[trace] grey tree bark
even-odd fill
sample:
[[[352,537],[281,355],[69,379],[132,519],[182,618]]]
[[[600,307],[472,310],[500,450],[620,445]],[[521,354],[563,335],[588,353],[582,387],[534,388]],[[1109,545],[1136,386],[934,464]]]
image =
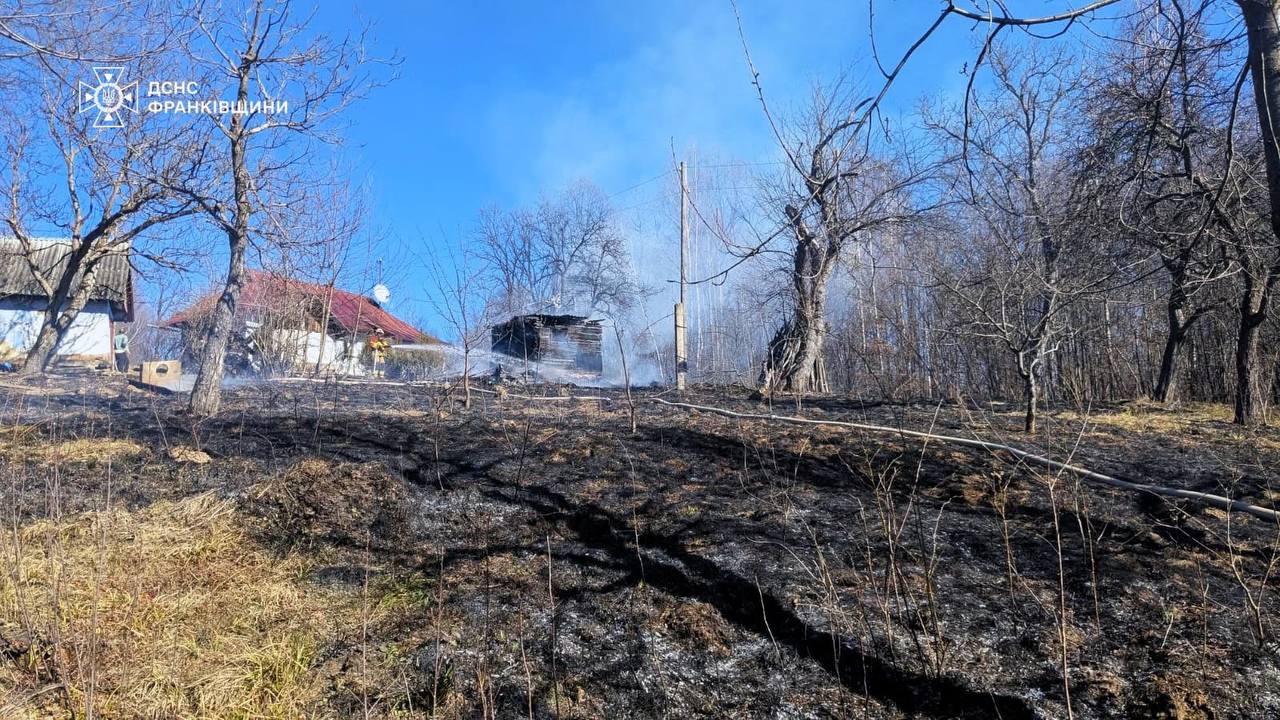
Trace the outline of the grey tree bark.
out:
[[[922,181],[927,171],[915,165],[909,152],[899,146],[877,147],[886,154],[876,156],[866,135],[866,116],[835,98],[819,98],[794,148],[784,145],[794,186],[785,189],[785,225],[774,238],[788,232],[795,240],[789,256],[788,316],[771,340],[757,381],[762,393],[827,391],[827,381],[823,353],[828,333],[826,312],[829,282],[847,247],[863,233],[906,222],[917,214],[908,190]],[[760,249],[748,250],[747,257]]]
[[[1156,383],[1153,392],[1154,400],[1163,403],[1169,403],[1176,400],[1178,391],[1177,364],[1190,329],[1205,312],[1205,307],[1189,312],[1188,308],[1190,302],[1181,277],[1175,272],[1169,297],[1166,303],[1167,332]]]
[[[791,278],[796,301],[789,318],[776,332],[769,345],[767,358],[757,382],[764,392],[825,392],[827,388],[821,362],[827,327],[825,315],[828,282],[838,259],[840,244],[829,242],[821,246],[799,211],[789,204],[785,209],[796,239]]]
[[[83,271],[79,278],[75,278],[69,273],[64,275],[44,312],[41,327],[34,344],[28,352],[23,366],[18,372],[22,375],[36,375],[47,371],[56,355],[56,350],[79,314],[84,309],[95,286],[98,265],[95,263]]]
[[[190,396],[189,411],[195,415],[206,416],[216,414],[220,408],[222,379],[224,375],[226,350],[233,329],[236,307],[245,279],[245,253],[249,243],[250,224],[253,208],[250,198],[251,181],[246,154],[248,137],[243,115],[233,115],[229,125],[230,152],[235,207],[230,221],[223,220],[223,228],[227,237],[229,253],[227,276],[222,292],[212,312],[205,340],[200,351],[198,374]],[[241,58],[236,98],[239,103],[247,102],[252,65],[255,58],[252,49]]]
[[[215,188],[185,188],[185,193],[223,230],[229,242],[226,282],[210,315],[198,360],[200,366],[188,407],[194,415],[210,415],[219,411],[226,350],[235,328],[237,307],[246,278],[246,252],[252,239],[277,247],[298,241],[296,228],[316,222],[306,214],[307,198],[332,186],[332,180],[315,167],[317,148],[299,143],[338,144],[341,138],[327,130],[326,122],[379,84],[371,68],[397,64],[397,59],[375,59],[365,54],[362,37],[305,36],[309,21],[306,16],[295,17],[291,0],[252,0],[249,12],[202,2],[190,7],[198,31],[186,37],[192,60],[207,72],[206,83],[214,87],[224,78],[235,85],[233,107],[248,107],[250,112],[232,112],[229,122],[218,115],[211,119],[227,143]],[[272,222],[254,222],[259,214],[270,216]],[[230,183],[222,182],[222,173],[230,174]]]

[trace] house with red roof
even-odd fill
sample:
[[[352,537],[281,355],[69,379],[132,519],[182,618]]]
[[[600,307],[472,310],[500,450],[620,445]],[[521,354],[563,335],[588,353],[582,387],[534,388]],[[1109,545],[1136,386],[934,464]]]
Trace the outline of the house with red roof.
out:
[[[376,299],[327,285],[314,284],[260,270],[249,270],[237,304],[234,340],[228,350],[228,370],[259,373],[281,373],[319,370],[347,374],[361,374],[373,364],[368,341],[374,335],[386,336],[393,350],[405,354],[434,352],[438,358],[446,344],[387,311]],[[161,324],[183,332],[182,346],[187,354],[194,356],[207,328],[208,319],[222,292],[216,288]]]

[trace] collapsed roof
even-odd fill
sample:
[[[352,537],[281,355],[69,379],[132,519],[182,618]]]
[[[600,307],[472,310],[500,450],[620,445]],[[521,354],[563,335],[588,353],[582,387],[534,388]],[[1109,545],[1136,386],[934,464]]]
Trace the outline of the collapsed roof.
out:
[[[602,329],[600,320],[593,320],[585,316],[532,314],[512,317],[509,321],[491,326],[492,348],[494,352],[524,361],[539,363],[547,367],[599,376],[602,371]]]

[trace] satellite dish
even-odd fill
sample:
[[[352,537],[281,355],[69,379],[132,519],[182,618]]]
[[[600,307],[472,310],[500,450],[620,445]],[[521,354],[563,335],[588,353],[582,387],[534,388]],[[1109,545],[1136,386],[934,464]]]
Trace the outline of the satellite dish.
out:
[[[372,292],[373,297],[378,303],[383,304],[387,303],[391,297],[390,290],[385,285],[378,283],[373,287]]]

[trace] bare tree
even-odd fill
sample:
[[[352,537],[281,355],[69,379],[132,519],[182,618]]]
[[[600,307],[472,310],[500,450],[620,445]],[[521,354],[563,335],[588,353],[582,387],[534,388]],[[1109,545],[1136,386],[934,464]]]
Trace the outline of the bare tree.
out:
[[[1148,38],[1144,43],[1119,44],[1106,61],[1104,79],[1087,100],[1091,123],[1090,169],[1104,180],[1099,201],[1109,206],[1109,217],[1134,237],[1139,248],[1156,254],[1169,282],[1165,305],[1167,332],[1153,395],[1160,402],[1172,401],[1176,395],[1177,362],[1192,327],[1216,307],[1214,287],[1228,273],[1228,257],[1224,249],[1224,234],[1230,233],[1232,223],[1223,223],[1218,210],[1228,205],[1239,206],[1238,198],[1225,196],[1224,191],[1237,189],[1238,183],[1227,181],[1232,168],[1230,127],[1231,88],[1236,72],[1229,44],[1205,32],[1205,16],[1214,6],[1209,0],[1200,0],[1187,7],[1177,1],[1155,5],[1136,16],[1127,29],[1132,36]]]
[[[1269,308],[1280,271],[1280,134],[1276,126],[1280,113],[1280,75],[1272,71],[1280,62],[1280,0],[1236,0],[1246,31],[1248,53],[1247,70],[1252,82],[1261,148],[1267,179],[1268,210],[1273,241],[1254,237],[1239,246],[1243,252],[1237,253],[1242,280],[1239,307],[1240,314],[1235,353],[1235,423],[1251,424],[1259,419],[1257,377],[1259,331],[1269,314]],[[1010,14],[1002,3],[997,6],[1000,12],[971,10],[949,0],[934,21],[920,36],[886,80],[886,90],[906,61],[950,16],[957,16],[980,22],[987,35],[975,64],[975,73],[999,33],[1011,28],[1020,29],[1030,34],[1039,26],[1069,26],[1079,20],[1087,20],[1095,10],[1115,4],[1118,0],[1099,0],[1076,9],[1041,17],[1020,17]],[[1243,88],[1243,73],[1235,91],[1237,96]]]
[[[1014,51],[998,48],[989,56],[996,85],[991,97],[967,98],[962,120],[929,124],[957,146],[953,190],[965,199],[969,246],[952,255],[960,274],[944,273],[937,278],[962,310],[961,332],[997,341],[1013,356],[1023,387],[1026,433],[1034,432],[1046,360],[1056,350],[1064,309],[1077,299],[1089,281],[1079,274],[1086,264],[1078,260],[1085,245],[1069,231],[1072,214],[1071,183],[1065,160],[1070,149],[1067,116],[1079,87],[1077,70],[1061,55],[1044,56],[1026,50],[1015,60]]]
[[[1239,245],[1237,255],[1242,279],[1239,303],[1240,320],[1235,356],[1236,379],[1234,421],[1239,424],[1250,424],[1259,420],[1257,377],[1259,330],[1268,315],[1275,288],[1280,279],[1280,134],[1276,126],[1280,112],[1280,75],[1274,71],[1280,61],[1280,3],[1275,0],[1237,0],[1247,32],[1248,50],[1248,67],[1252,82],[1263,156],[1265,164],[1271,233],[1267,236],[1252,234]]]
[[[212,312],[199,360],[199,370],[188,406],[194,415],[216,414],[220,404],[225,354],[239,295],[245,280],[247,249],[255,238],[266,241],[296,219],[287,217],[290,197],[306,186],[314,142],[336,142],[337,138],[327,132],[329,121],[377,84],[369,72],[361,37],[349,37],[335,41],[323,36],[304,38],[308,18],[295,16],[289,1],[252,0],[245,9],[237,1],[225,5],[197,4],[188,9],[197,30],[189,50],[195,69],[204,70],[202,87],[217,88],[227,81],[235,110],[228,115],[209,115],[226,146],[218,156],[217,184],[211,193],[185,189],[210,220],[226,235],[228,251],[225,285]]]
[[[1251,78],[1261,146],[1267,181],[1267,209],[1274,240],[1254,237],[1240,244],[1237,258],[1241,275],[1240,314],[1235,353],[1234,421],[1240,425],[1259,421],[1257,374],[1259,332],[1266,319],[1280,272],[1280,134],[1276,126],[1280,113],[1280,75],[1272,71],[1280,62],[1280,0],[1236,0],[1246,31],[1248,53],[1247,74]],[[986,40],[974,66],[980,65],[998,34],[1012,27],[1032,33],[1037,26],[1069,26],[1079,20],[1087,20],[1095,10],[1115,4],[1116,0],[1099,0],[1076,9],[1041,17],[1018,17],[1009,13],[1003,4],[998,5],[1000,12],[971,10],[948,0],[932,25],[922,33],[887,80],[886,85],[891,84],[901,66],[937,29],[951,15],[981,22],[986,31]],[[1237,96],[1243,88],[1243,73],[1235,91]],[[1232,110],[1232,126],[1236,118]]]
[[[786,150],[791,160],[783,191],[771,201],[782,210],[782,231],[795,241],[785,253],[788,263],[788,315],[772,338],[758,381],[762,393],[825,391],[827,385],[823,364],[823,348],[828,333],[827,312],[828,282],[848,247],[870,233],[889,231],[916,214],[909,189],[923,181],[925,174],[908,151],[872,142],[861,106],[853,103],[837,88],[832,94],[819,90]]]
[[[1251,192],[1258,186],[1259,168],[1241,159],[1236,161],[1232,174],[1222,183],[1229,189],[1221,195],[1215,207],[1217,217],[1227,232],[1228,251],[1235,264],[1235,275],[1239,281],[1237,298],[1239,318],[1234,356],[1235,366],[1234,422],[1243,425],[1262,421],[1265,398],[1261,377],[1260,341],[1264,323],[1270,318],[1275,289],[1280,281],[1280,237],[1268,230],[1274,211],[1259,193]]]
[[[482,211],[476,232],[479,258],[493,287],[495,310],[510,314],[555,309],[586,313],[602,312],[611,316],[625,315],[644,292],[635,279],[625,237],[607,197],[598,188],[584,180],[551,199],[544,199],[534,208],[504,212],[493,209]]]
[[[472,396],[470,378],[474,353],[478,350],[489,346],[490,322],[493,318],[493,305],[487,301],[485,269],[474,257],[466,253],[458,254],[449,249],[444,259],[434,254],[425,259],[426,268],[432,280],[429,301],[436,312],[450,327],[462,352],[461,382],[465,408],[471,408]]]
[[[114,255],[132,256],[173,267],[162,247],[148,249],[138,244],[150,231],[194,212],[189,201],[174,196],[166,187],[196,173],[202,161],[199,136],[194,128],[164,124],[151,117],[120,111],[121,127],[98,129],[95,111],[83,112],[76,82],[82,69],[79,64],[53,56],[40,56],[25,65],[25,97],[10,99],[17,112],[4,119],[6,166],[0,196],[5,205],[3,221],[30,276],[47,299],[39,331],[20,372],[30,374],[46,371],[57,349],[98,284],[96,277],[104,260]],[[78,54],[110,54],[119,43],[149,44],[149,35],[123,38],[107,30],[94,35],[78,27],[91,20],[73,12],[62,24],[68,32],[60,47]],[[61,237],[40,240],[38,229],[56,228]],[[145,57],[135,63],[135,69],[151,68],[154,57]],[[60,182],[47,183],[48,175],[60,176]]]
[[[154,0],[28,0],[0,8],[0,59],[96,61],[122,62],[161,52],[180,30],[158,20],[165,4]],[[127,46],[103,45],[101,41],[104,34],[133,38]]]
[[[486,267],[493,288],[489,302],[502,314],[514,314],[538,306],[543,300],[548,284],[548,269],[542,260],[543,254],[537,234],[532,231],[532,219],[524,212],[506,212],[494,206],[481,211],[476,230],[476,254]]]
[[[325,367],[330,334],[336,334],[337,328],[331,327],[333,299],[340,281],[355,269],[354,252],[364,250],[362,270],[367,270],[371,243],[368,209],[363,189],[350,183],[351,170],[334,161],[325,177],[315,179],[291,194],[292,215],[302,221],[274,227],[269,245],[258,248],[257,257],[259,263],[280,277],[294,279],[324,288],[317,305],[317,293],[306,287],[305,301],[299,309],[310,324],[318,321],[317,334],[293,333],[294,347],[286,349],[291,360],[290,369],[311,351],[309,344],[319,338],[312,373],[320,374]],[[352,282],[364,283],[366,272],[360,278],[348,277]]]

